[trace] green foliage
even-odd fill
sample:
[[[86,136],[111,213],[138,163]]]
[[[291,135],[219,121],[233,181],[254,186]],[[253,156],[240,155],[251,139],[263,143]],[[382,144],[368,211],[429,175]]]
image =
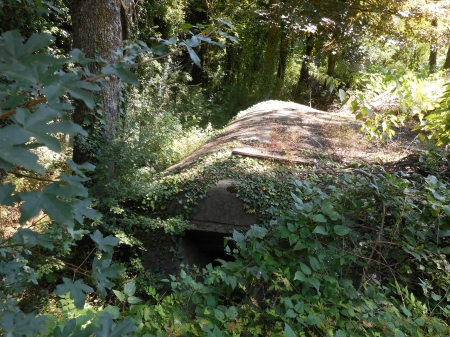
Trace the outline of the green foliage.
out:
[[[178,277],[171,276],[167,281],[175,293],[133,308],[141,323],[141,333],[168,335],[204,334],[229,335],[271,334],[278,335],[371,336],[441,336],[450,333],[448,323],[449,279],[447,258],[449,213],[448,204],[450,196],[447,183],[434,176],[422,177],[416,174],[374,174],[359,169],[339,177],[327,176],[295,182],[291,206],[282,212],[281,217],[264,225],[255,225],[246,233],[234,232],[227,242],[233,242],[235,248],[226,247],[226,251],[235,258],[231,261],[220,261],[221,265],[214,268],[210,265],[201,271],[182,271]]]
[[[435,110],[426,116],[422,124],[425,132],[429,139],[430,139],[439,146],[446,145],[450,144],[450,83],[447,83],[445,87],[446,88],[440,100],[435,108]]]
[[[340,93],[340,100],[346,102],[350,100],[351,111],[356,114],[356,118],[363,120],[362,130],[372,138],[384,140],[392,138],[395,134],[395,128],[408,124],[412,129],[438,132],[429,134],[429,138],[439,139],[439,129],[435,122],[445,117],[440,115],[444,110],[439,110],[430,117],[430,111],[435,109],[436,103],[443,91],[442,82],[443,77],[438,74],[425,78],[411,72],[402,73],[392,70],[385,74],[379,73],[367,74],[359,80],[360,90],[349,91],[350,97],[346,97],[345,93]],[[442,99],[443,106],[445,110],[445,99]]]
[[[3,75],[0,88],[0,119],[9,118],[9,124],[0,129],[0,165],[3,170],[14,172],[19,169],[25,169],[44,175],[45,170],[34,151],[39,147],[45,147],[56,152],[62,151],[58,134],[64,133],[70,135],[85,134],[84,130],[68,120],[67,112],[73,108],[64,97],[66,93],[85,102],[89,106],[93,106],[93,90],[101,89],[97,84],[83,81],[76,68],[67,73],[63,71],[68,63],[75,63],[79,57],[79,53],[73,53],[77,58],[57,58],[42,51],[54,40],[49,34],[34,34],[23,43],[23,39],[17,31],[9,31],[2,34],[0,41],[0,68]],[[91,202],[88,196],[88,191],[82,184],[89,180],[85,173],[95,168],[89,164],[78,165],[68,160],[73,175],[61,173],[56,181],[48,181],[44,188],[14,193],[16,187],[8,182],[0,187],[0,200],[3,205],[10,206],[20,202],[20,223],[9,236],[2,238],[0,268],[1,279],[0,318],[3,322],[1,330],[4,335],[13,336],[44,334],[46,330],[43,325],[48,317],[40,316],[33,312],[21,312],[19,298],[42,279],[41,259],[53,262],[54,266],[66,264],[53,256],[55,251],[72,246],[88,231],[82,228],[85,218],[97,219],[101,214],[89,208]],[[80,266],[68,264],[74,275],[88,277],[101,296],[106,296],[106,289],[110,289],[115,285],[111,280],[123,273],[123,268],[112,262],[113,247],[117,245],[119,240],[110,236],[105,237],[98,231],[90,235],[97,247],[91,273]],[[95,290],[80,279],[63,278],[63,284],[57,286],[55,294],[69,293],[77,308],[83,308],[87,294]],[[134,330],[134,320],[128,319],[113,326],[111,317],[106,314],[100,319],[102,328],[92,328],[94,334],[109,332],[114,336]],[[25,224],[42,212],[52,219],[45,225],[31,229]],[[68,321],[64,331],[68,333],[75,329],[74,321]],[[116,73],[121,73],[116,66]],[[93,332],[84,332],[89,335]]]

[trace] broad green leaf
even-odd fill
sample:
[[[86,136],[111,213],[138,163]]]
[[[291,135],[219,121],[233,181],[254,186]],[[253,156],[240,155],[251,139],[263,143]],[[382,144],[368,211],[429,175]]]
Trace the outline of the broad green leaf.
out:
[[[345,337],[349,336],[342,330],[340,329],[336,331],[335,336],[336,337]]]
[[[14,165],[18,165],[30,170],[38,173],[45,176],[45,171],[43,167],[37,163],[39,157],[35,154],[30,152],[30,151],[19,145],[17,146],[9,144],[8,142],[1,139],[1,131],[0,134],[0,166],[6,171],[11,170]]]
[[[119,300],[123,302],[125,299],[125,294],[117,290],[115,290],[113,289],[114,294],[116,295]]]
[[[300,234],[303,239],[305,239],[311,236],[311,232],[308,227],[304,226],[302,226],[300,230]]]
[[[339,89],[339,96],[341,103],[345,100],[346,96],[346,94],[345,90],[341,89]]]
[[[292,245],[297,242],[299,241],[299,236],[296,234],[291,234],[289,237],[289,241],[290,245]]]
[[[235,306],[229,306],[226,311],[226,315],[228,319],[233,320],[237,317],[238,317],[238,312]]]
[[[48,34],[41,34],[33,33],[23,46],[20,51],[22,55],[27,53],[31,54],[32,53],[48,46],[52,43],[53,43],[55,39],[52,35]]]
[[[111,316],[109,312],[107,311],[106,310],[100,320],[102,329],[95,327],[94,330],[95,336],[110,337],[113,324],[113,321]]]
[[[126,283],[124,287],[124,294],[128,296],[133,296],[136,290],[135,283],[135,281],[133,280],[131,281]]]
[[[296,272],[294,276],[294,280],[298,280],[304,282],[308,281],[307,280],[307,276],[306,278],[305,274],[300,271],[296,271]]]
[[[70,51],[70,55],[72,56],[72,62],[77,63],[78,63],[83,66],[87,65],[95,60],[88,58],[85,57],[85,53],[84,53],[79,49],[72,49],[74,50]]]
[[[415,321],[415,322],[418,326],[423,327],[425,324],[425,319],[422,317],[418,318]]]
[[[411,317],[412,317],[412,313],[405,307],[404,306],[400,306],[401,309],[406,316]]]
[[[192,36],[191,38],[186,40],[185,42],[188,47],[194,48],[198,47],[199,43],[199,42],[196,36]]]
[[[320,281],[312,277],[308,279],[308,281],[317,291],[318,292],[319,292],[320,286]]]
[[[205,37],[201,35],[196,35],[197,39],[211,44],[216,45],[223,48],[225,47],[225,45],[219,42],[213,41],[212,39]]]
[[[135,74],[132,72],[122,67],[119,67],[107,66],[102,68],[101,72],[104,74],[113,74],[117,75],[120,79],[124,81],[132,84],[136,86],[139,86],[139,81]]]
[[[218,18],[217,20],[222,23],[226,25],[232,29],[235,29],[235,27],[231,22],[230,20]]]
[[[59,186],[59,183],[51,183],[44,188],[43,191],[36,190],[28,192],[23,192],[19,194],[20,198],[25,201],[21,206],[21,213],[20,222],[22,223],[38,215],[41,210],[44,210],[49,217],[60,224],[71,225],[73,222],[72,207],[70,203],[65,201],[60,198],[60,193],[66,195],[77,196],[77,193],[71,193],[73,187],[69,186]]]
[[[93,95],[91,91],[97,91],[101,89],[97,84],[81,81],[77,75],[75,74],[64,73],[64,74],[58,77],[50,80],[44,83],[44,87],[41,91],[45,94],[48,101],[51,102],[58,100],[66,91],[72,96],[77,99],[83,100],[86,105],[89,109],[93,109],[95,105],[93,98]]]
[[[432,293],[431,296],[433,300],[438,301],[442,298],[442,296],[434,293]]]
[[[63,281],[64,283],[57,286],[55,292],[56,295],[62,295],[70,292],[70,298],[74,300],[74,304],[78,309],[82,309],[84,306],[86,298],[85,292],[93,292],[94,290],[90,287],[84,284],[82,280],[78,280],[74,282],[67,278],[63,277]]]
[[[167,43],[168,45],[175,44],[178,40],[178,38],[176,37],[172,37],[168,39]]]
[[[213,309],[215,317],[219,320],[223,320],[225,318],[225,314],[220,310],[216,309]]]
[[[112,319],[115,320],[119,318],[120,318],[120,308],[116,306],[108,305],[104,310],[108,312],[111,316]]]
[[[313,218],[313,219],[315,222],[326,223],[327,221],[323,214],[316,214]]]
[[[0,186],[0,204],[2,204],[8,206],[14,206],[14,203],[19,201],[21,199],[16,195],[12,195],[15,189],[15,185],[9,184],[11,183],[7,183]]]
[[[25,102],[29,100],[29,97],[24,95],[19,95],[21,96],[14,96],[10,97],[5,101],[0,103],[0,116],[2,110],[9,110],[25,104]],[[1,102],[1,98],[0,100]]]
[[[97,229],[94,233],[90,235],[91,239],[98,244],[98,248],[103,251],[108,252],[112,252],[112,247],[114,247],[118,244],[120,240],[116,237],[110,235],[106,237],[103,237],[102,233],[98,230]]]
[[[348,235],[346,234],[350,233],[351,229],[347,227],[339,225],[337,225],[333,227],[334,231],[337,235],[341,236]]]
[[[444,231],[439,231],[439,236],[442,237],[446,237],[450,236],[450,230],[446,230]]]
[[[84,235],[89,233],[89,231],[80,229],[75,229],[74,223],[72,223],[67,225],[67,230],[70,235],[71,235],[72,239],[77,240],[81,239]]]
[[[302,271],[305,275],[311,275],[312,272],[310,268],[305,264],[301,262],[300,263],[300,267]]]
[[[247,237],[248,236],[256,237],[261,239],[264,238],[268,231],[266,228],[256,225],[252,225],[250,229],[247,233]]]
[[[85,199],[83,200],[74,200],[72,203],[72,212],[75,219],[77,221],[81,224],[83,224],[84,217],[91,219],[94,219],[99,218],[103,215],[101,213],[93,209],[89,208],[91,204],[91,200],[89,199]]]
[[[397,329],[395,332],[395,337],[405,337],[404,333],[400,330]]]
[[[336,83],[333,81],[332,81],[330,85],[329,92],[332,93],[335,88]]]
[[[128,303],[132,304],[136,304],[143,301],[137,297],[133,296],[131,296],[127,298]]]
[[[199,58],[193,49],[188,45],[186,45],[187,49],[192,60],[198,67],[201,67],[201,62]]]
[[[46,321],[47,317],[43,316],[37,316],[34,312],[25,316],[22,311],[14,312],[5,310],[0,317],[0,326],[2,331],[2,336],[8,337],[25,336],[39,336],[46,331],[44,324]]]
[[[231,276],[227,276],[225,280],[227,282],[225,283],[229,285],[233,288],[231,289],[235,289],[237,286],[238,282],[238,278],[236,276],[230,275]]]
[[[321,269],[321,267],[320,263],[317,258],[313,257],[314,256],[309,256],[309,261],[311,266],[314,271],[317,271]]]
[[[316,226],[315,230],[314,228],[313,234],[317,234],[328,235],[328,232],[321,226]]]
[[[293,311],[295,310],[289,309],[288,309],[285,314],[285,317],[292,318],[298,317],[297,316],[297,314]]]
[[[37,245],[51,250],[55,247],[52,242],[52,238],[48,235],[39,233],[27,228],[19,228],[13,236],[18,244],[25,244],[26,248],[31,248]]]
[[[18,30],[8,31],[2,34],[5,43],[2,57],[6,52],[12,58],[19,60],[25,56],[32,54],[32,53],[48,46],[54,41],[54,37],[49,34],[39,34],[35,33],[22,45],[22,37]]]
[[[284,332],[284,337],[297,337],[296,333],[295,333],[289,325],[290,324],[285,323]]]
[[[235,230],[234,230],[233,234],[233,238],[237,243],[242,242],[244,242],[246,240],[246,236],[243,234]]]
[[[97,288],[102,297],[106,297],[106,289],[111,289],[115,284],[109,279],[113,278],[117,278],[126,270],[118,264],[111,264],[112,250],[109,252],[105,252],[101,258],[95,257],[92,264],[92,276],[95,277],[97,284]]]
[[[179,25],[179,29],[184,30],[188,32],[189,32],[189,30],[194,26],[191,24],[186,23],[182,24],[180,27]]]
[[[76,318],[70,319],[72,320],[67,321],[62,331],[58,325],[54,330],[53,333],[53,337],[64,337],[71,336],[74,331],[76,327]]]
[[[166,44],[162,43],[155,43],[157,44],[153,44],[151,48],[153,53],[156,55],[161,56],[167,53],[169,49],[168,48]]]

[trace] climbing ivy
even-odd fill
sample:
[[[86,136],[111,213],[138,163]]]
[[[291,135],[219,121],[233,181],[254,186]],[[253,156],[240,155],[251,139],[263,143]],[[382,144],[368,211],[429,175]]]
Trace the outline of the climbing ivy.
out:
[[[131,311],[139,317],[141,333],[154,333],[164,331],[163,335],[207,334],[212,336],[253,335],[269,334],[291,336],[440,336],[449,334],[449,300],[448,245],[450,217],[448,183],[439,176],[424,176],[414,173],[372,173],[368,170],[358,169],[319,179],[291,179],[290,206],[281,211],[278,218],[253,227],[245,233],[235,231],[228,240],[235,248],[226,247],[226,251],[234,258],[230,261],[221,261],[218,267],[207,266],[202,270],[188,269],[166,280],[174,293],[163,297],[156,297],[147,304],[134,306]]]

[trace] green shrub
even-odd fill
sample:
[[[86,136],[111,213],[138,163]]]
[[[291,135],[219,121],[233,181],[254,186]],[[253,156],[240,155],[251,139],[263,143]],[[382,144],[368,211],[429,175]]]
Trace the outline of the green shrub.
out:
[[[167,280],[174,291],[172,295],[131,308],[142,324],[140,332],[174,335],[199,334],[203,331],[216,336],[269,334],[291,336],[441,336],[449,334],[449,265],[447,260],[450,232],[450,195],[446,182],[434,176],[423,177],[417,174],[375,174],[360,170],[338,176],[294,182],[296,191],[292,195],[293,205],[283,211],[281,217],[264,225],[255,225],[246,233],[235,232],[228,240],[234,243],[235,248],[226,247],[226,251],[234,257],[234,261],[221,261],[221,266],[213,268],[210,264],[201,271],[189,269]]]

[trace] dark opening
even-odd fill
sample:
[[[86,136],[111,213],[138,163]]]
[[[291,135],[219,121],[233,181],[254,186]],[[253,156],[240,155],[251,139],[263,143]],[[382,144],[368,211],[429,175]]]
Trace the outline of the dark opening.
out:
[[[219,259],[230,261],[234,260],[233,256],[226,253],[224,244],[226,236],[231,238],[232,234],[209,232],[192,230],[186,231],[186,235],[183,240],[184,242],[183,247],[184,251],[184,255],[188,264],[192,266],[195,265],[203,269],[207,264],[212,263],[213,267],[221,264],[214,260]],[[227,244],[230,247],[231,253],[236,246],[230,240]]]

